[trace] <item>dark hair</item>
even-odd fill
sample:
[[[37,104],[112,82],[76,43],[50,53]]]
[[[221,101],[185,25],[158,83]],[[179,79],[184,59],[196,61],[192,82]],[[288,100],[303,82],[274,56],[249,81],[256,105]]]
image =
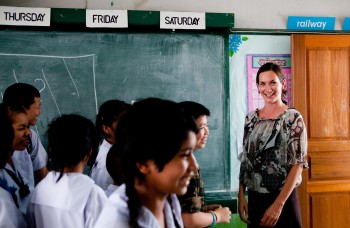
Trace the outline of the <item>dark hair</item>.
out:
[[[103,130],[103,125],[111,127],[114,122],[118,120],[119,115],[130,107],[130,104],[128,104],[122,101],[118,100],[107,100],[100,106],[99,111],[96,117],[96,123],[95,121],[97,131],[99,135],[101,141],[106,137],[105,133]]]
[[[92,121],[82,116],[74,114],[67,114],[55,119],[49,124],[47,132],[48,140],[48,153],[54,170],[60,172],[60,175],[57,181],[62,177],[64,168],[74,166],[84,159],[84,158],[92,150],[92,156],[96,156],[98,144],[98,139],[95,127]]]
[[[256,76],[256,84],[258,87],[259,83],[259,77],[261,73],[269,71],[273,71],[278,77],[281,82],[285,79],[285,75],[284,75],[280,66],[272,62],[268,62],[264,64],[263,64],[259,69]],[[287,104],[286,95],[287,97],[287,90],[283,88],[281,98],[283,103]]]
[[[198,129],[193,119],[186,115],[177,103],[168,100],[164,100],[157,98],[147,98],[134,103],[121,119],[120,119],[116,129],[116,150],[122,151],[123,171],[125,177],[126,193],[128,197],[128,205],[130,213],[130,227],[137,227],[138,210],[141,203],[134,187],[135,178],[142,182],[144,178],[143,174],[138,169],[136,164],[145,162],[152,159],[158,167],[161,172],[164,167],[178,152],[183,142],[187,138],[190,131],[197,133]]]
[[[122,169],[122,158],[121,151],[117,149],[115,145],[112,145],[107,154],[106,161],[106,168],[111,177],[112,177],[114,184],[118,185],[118,186],[124,183],[124,177]]]
[[[3,97],[3,102],[13,110],[16,110],[22,107],[26,108],[24,109],[29,109],[31,105],[35,102],[34,98],[39,97],[40,97],[40,92],[33,86],[29,84],[25,83],[17,83],[10,85],[5,91]]]
[[[210,116],[210,111],[203,105],[199,103],[192,101],[184,101],[179,103],[182,109],[187,113],[193,117],[195,121],[198,117],[199,117],[203,115]]]
[[[8,115],[8,112],[6,107],[2,102],[0,105],[0,169],[4,168],[4,167],[7,162],[10,155],[13,150],[12,147],[13,147],[14,135],[14,129],[13,129],[11,121]]]

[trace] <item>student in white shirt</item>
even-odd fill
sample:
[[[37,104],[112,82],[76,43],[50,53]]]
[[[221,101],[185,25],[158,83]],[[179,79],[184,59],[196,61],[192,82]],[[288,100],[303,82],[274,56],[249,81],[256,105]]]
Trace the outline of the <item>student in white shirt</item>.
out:
[[[121,118],[116,129],[116,150],[121,153],[124,182],[116,191],[112,193],[96,224],[96,227],[138,227],[166,228],[183,227],[180,205],[176,196],[185,193],[195,166],[193,152],[196,142],[197,127],[193,119],[187,117],[177,103],[156,98],[148,98],[134,103]]]
[[[12,155],[15,150],[24,150],[29,143],[30,131],[30,124],[28,118],[24,109],[19,109],[13,110],[9,107],[6,106],[5,108],[7,115],[11,122],[15,135],[11,155],[8,159],[4,167],[0,172],[0,178],[6,180],[7,184],[15,189],[15,201],[23,215],[25,215],[31,192],[33,191],[34,187],[30,185],[24,177],[22,170],[18,163],[14,160]],[[33,173],[31,171],[31,177],[33,177]]]
[[[21,171],[24,181],[28,183],[30,187],[34,187],[35,183],[34,177],[37,182],[44,178],[48,172],[47,166],[48,158],[46,151],[43,146],[37,133],[37,132],[31,129],[30,141],[27,147],[23,150],[16,150],[13,155],[13,161],[18,165],[18,169]],[[31,126],[35,126],[37,122],[37,119],[41,113],[41,101],[40,94],[39,90],[32,85],[25,83],[15,83],[6,88],[3,97],[3,102],[13,110],[18,110],[24,108],[30,122]]]
[[[13,146],[17,144],[18,140],[15,141],[15,133],[10,120],[7,113],[6,107],[2,104],[0,104],[0,209],[0,227],[13,228],[21,228],[26,227],[26,223],[23,216],[18,208],[18,201],[16,193],[16,186],[10,185],[8,180],[4,178],[2,174],[4,168],[6,164],[11,158],[13,151]]]
[[[97,156],[93,166],[91,170],[90,176],[95,182],[100,187],[105,190],[109,187],[110,184],[113,184],[113,179],[109,174],[106,168],[106,159],[108,151],[115,142],[114,135],[115,130],[120,115],[130,107],[130,105],[122,101],[118,100],[107,100],[100,106],[98,115],[96,117],[96,121],[95,123],[97,131],[100,137],[101,142]]]
[[[106,195],[100,187],[94,184],[94,181],[82,172],[89,160],[90,156],[96,152],[98,144],[98,139],[94,125],[91,121],[86,118],[79,115],[71,114],[59,117],[51,122],[47,130],[48,140],[49,156],[52,162],[53,169],[36,187],[32,195],[28,208],[28,222],[29,227],[48,227],[52,228],[59,227],[72,227],[76,228],[85,227],[93,227],[96,219],[101,211],[103,206],[107,200]]]

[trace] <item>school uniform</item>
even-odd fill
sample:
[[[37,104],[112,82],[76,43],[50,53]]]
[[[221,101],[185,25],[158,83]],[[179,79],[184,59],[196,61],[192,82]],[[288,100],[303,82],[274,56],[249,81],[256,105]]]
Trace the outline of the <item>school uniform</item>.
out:
[[[65,173],[57,183],[57,180],[60,174],[59,172],[51,171],[36,187],[32,195],[28,208],[28,227],[48,227],[53,228],[72,227],[77,228],[84,227],[88,228],[93,227],[96,219],[107,201],[107,197],[101,188],[94,184],[94,181],[86,175],[79,173]]]
[[[108,197],[115,191],[119,188],[119,186],[114,184],[110,184],[105,191],[106,196]]]
[[[115,191],[111,194],[100,215],[96,223],[95,228],[104,228],[121,227],[125,228],[130,227],[129,222],[129,209],[127,203],[128,198],[125,192],[125,185],[123,184]],[[164,213],[166,225],[167,228],[176,228],[175,219],[179,227],[184,227],[182,221],[180,204],[175,194],[172,194],[169,196],[171,200],[166,200],[164,206]],[[145,207],[141,205],[137,221],[140,228],[160,228],[160,225],[151,211]]]
[[[12,156],[12,160],[16,165],[18,167],[19,171],[23,177],[24,181],[34,188],[35,181],[34,183],[34,176],[33,172],[39,170],[47,165],[48,157],[47,153],[42,144],[38,135],[35,131],[31,129],[30,143],[28,146],[28,148],[22,151],[14,151]]]
[[[108,152],[112,146],[112,144],[111,144],[105,140],[104,139],[102,143],[100,146],[98,154],[96,158],[96,161],[92,168],[90,176],[95,182],[95,183],[103,189],[106,190],[109,185],[113,183],[113,179],[112,178],[109,174],[106,167],[106,159]]]
[[[24,217],[16,206],[14,201],[11,196],[11,194],[7,192],[7,191],[0,187],[0,227],[5,228],[24,228],[26,227],[26,223]]]
[[[4,168],[0,170],[0,180],[2,183],[6,183],[7,187],[12,188],[14,193],[13,194],[13,199],[15,202],[21,213],[25,216],[26,214],[27,208],[30,198],[30,196],[34,189],[34,186],[31,186],[26,183],[17,165],[18,164],[14,164],[15,169],[14,169],[8,164],[6,164]]]

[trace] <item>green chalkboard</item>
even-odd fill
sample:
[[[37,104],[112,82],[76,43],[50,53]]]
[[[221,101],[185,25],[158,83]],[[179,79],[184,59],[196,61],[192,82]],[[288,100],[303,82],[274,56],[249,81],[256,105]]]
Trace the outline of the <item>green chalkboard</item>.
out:
[[[225,189],[228,180],[226,154],[227,135],[226,94],[225,87],[226,75],[225,35],[220,34],[186,33],[156,33],[97,31],[38,31],[15,29],[2,29],[0,33],[0,89],[1,95],[8,86],[16,82],[28,82],[40,90],[42,101],[42,114],[39,118],[36,128],[45,146],[46,142],[45,134],[48,123],[54,118],[65,113],[78,113],[94,120],[100,104],[108,99],[119,99],[130,103],[140,98],[157,97],[178,101],[190,100],[202,103],[209,108],[212,114],[210,120],[210,134],[206,149],[196,152],[196,156],[201,167],[203,177],[206,182],[206,190],[220,190]],[[172,131],[170,122],[169,131]]]

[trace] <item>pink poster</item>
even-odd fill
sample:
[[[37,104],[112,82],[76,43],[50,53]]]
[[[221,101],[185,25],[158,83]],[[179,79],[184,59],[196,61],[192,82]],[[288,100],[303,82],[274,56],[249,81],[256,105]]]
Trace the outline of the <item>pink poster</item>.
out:
[[[262,108],[264,106],[264,102],[259,93],[256,84],[256,76],[257,72],[261,65],[267,62],[273,62],[279,65],[282,69],[282,70],[286,77],[287,81],[287,97],[286,97],[289,107],[292,107],[291,92],[291,73],[290,58],[290,54],[254,54],[250,55],[247,55],[247,65],[246,70],[247,68],[248,94],[248,110],[249,112],[258,108]]]

